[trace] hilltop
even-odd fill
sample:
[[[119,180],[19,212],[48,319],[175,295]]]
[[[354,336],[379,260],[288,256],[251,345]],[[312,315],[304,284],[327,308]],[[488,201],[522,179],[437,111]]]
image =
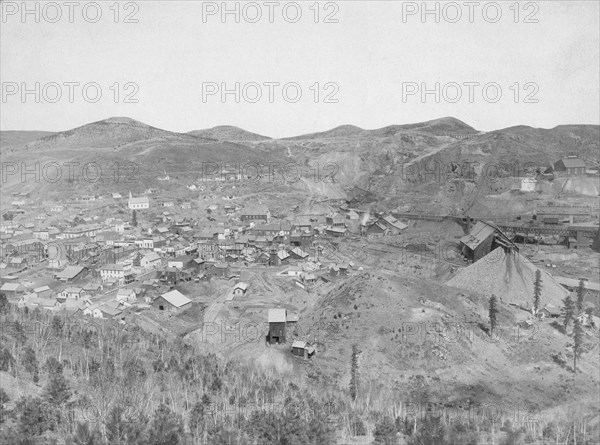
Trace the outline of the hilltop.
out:
[[[441,136],[453,136],[465,134],[475,134],[479,132],[458,119],[451,117],[446,117],[425,122],[399,125],[392,125],[377,129],[368,130],[352,125],[342,125],[326,131],[301,135],[282,139],[287,140],[326,139],[329,138],[369,138],[401,136],[397,133],[415,131]]]
[[[191,140],[194,136],[163,130],[126,117],[113,117],[84,125],[79,127],[49,135],[25,144],[23,150],[34,150],[39,151],[55,149],[68,149],[75,148],[79,149],[94,148],[110,148],[122,146],[130,143],[153,139],[164,139],[175,138],[185,140]]]
[[[217,126],[212,128],[192,131],[186,133],[194,136],[213,139],[223,141],[257,141],[270,140],[270,137],[261,135],[247,131],[238,127],[232,126],[227,126]]]

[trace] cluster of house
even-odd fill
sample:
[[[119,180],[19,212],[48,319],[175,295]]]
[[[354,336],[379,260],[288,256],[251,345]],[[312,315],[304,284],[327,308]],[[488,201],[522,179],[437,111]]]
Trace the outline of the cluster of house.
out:
[[[144,289],[119,288],[116,292],[115,298],[101,303],[94,303],[91,298],[103,289],[103,285],[87,284],[82,287],[70,286],[57,293],[47,285],[36,287],[31,289],[19,283],[8,283],[3,284],[0,290],[16,302],[18,307],[33,309],[37,308],[55,312],[65,311],[71,314],[79,314],[95,318],[120,320],[124,319],[126,309],[135,307],[143,297],[145,303],[159,310],[174,312],[187,309],[192,306],[192,300],[177,290],[171,290],[154,298],[144,296]]]
[[[179,281],[215,277],[230,278],[239,274],[233,265],[288,266],[286,273],[303,289],[307,289],[319,279],[316,272],[322,269],[320,259],[327,239],[352,235],[374,235],[397,234],[407,226],[390,215],[372,216],[363,211],[346,207],[342,205],[338,214],[298,216],[291,221],[281,220],[274,221],[269,210],[262,207],[240,209],[236,206],[225,206],[225,214],[237,213],[238,226],[228,226],[200,227],[192,217],[180,216],[167,218],[165,213],[135,223],[116,217],[85,216],[83,211],[52,226],[22,222],[5,222],[0,227],[0,277],[8,295],[18,296],[18,304],[24,307],[40,307],[52,310],[78,310],[98,318],[118,317],[124,308],[137,304],[140,294],[128,289],[121,289],[137,280],[148,288],[158,283],[175,284]],[[50,272],[58,287],[68,286],[56,295],[49,295],[47,289],[30,288],[20,280],[20,274],[32,269]],[[187,304],[180,296],[169,294],[157,298],[162,304],[146,301],[159,309],[170,307],[179,309]],[[346,276],[354,265],[350,263],[328,264],[328,277]],[[109,303],[94,305],[91,298],[101,290],[107,292],[117,289],[117,298]],[[147,196],[136,198],[130,194],[128,204],[130,209],[142,212],[150,207]],[[206,212],[216,212],[218,207],[214,206]]]
[[[514,186],[512,190],[519,190],[523,192],[535,192],[538,185],[538,180],[542,177],[558,178],[571,177],[584,177],[590,175],[598,175],[598,170],[591,167],[585,160],[580,158],[576,155],[569,155],[560,159],[549,166],[539,168],[538,172],[531,172],[520,179],[520,183]]]

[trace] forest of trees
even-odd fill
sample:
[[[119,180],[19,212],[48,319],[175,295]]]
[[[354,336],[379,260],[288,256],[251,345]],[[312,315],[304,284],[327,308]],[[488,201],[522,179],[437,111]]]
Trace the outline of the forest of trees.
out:
[[[481,412],[454,420],[439,414],[399,412],[388,391],[365,394],[359,388],[358,349],[354,349],[348,358],[353,377],[351,387],[332,384],[315,376],[308,382],[294,374],[282,374],[251,363],[224,360],[212,354],[203,353],[185,341],[168,341],[153,334],[139,330],[123,330],[122,326],[110,321],[91,324],[84,319],[74,323],[71,319],[38,310],[19,309],[11,305],[2,305],[2,326],[0,352],[0,367],[3,388],[0,392],[0,443],[13,444],[108,445],[131,444],[158,445],[197,444],[316,445],[344,443],[343,437],[367,435],[374,444],[475,444],[494,436],[513,443],[533,437],[572,437],[576,426],[560,428],[550,423],[542,426],[512,425],[509,419],[487,419]],[[425,392],[404,395],[414,400],[428,400]],[[577,444],[585,443],[581,436]]]

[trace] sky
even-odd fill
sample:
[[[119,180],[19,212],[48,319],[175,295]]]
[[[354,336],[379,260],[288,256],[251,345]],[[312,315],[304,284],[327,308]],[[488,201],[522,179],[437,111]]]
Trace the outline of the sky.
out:
[[[202,2],[198,1],[64,2],[1,2],[0,41],[0,75],[2,83],[0,129],[61,131],[113,116],[126,116],[159,128],[182,132],[230,124],[276,138],[320,131],[347,124],[369,129],[395,124],[421,122],[451,115],[479,130],[488,131],[518,125],[549,128],[564,124],[600,124],[600,1],[477,2],[412,2],[372,0],[324,2]]]

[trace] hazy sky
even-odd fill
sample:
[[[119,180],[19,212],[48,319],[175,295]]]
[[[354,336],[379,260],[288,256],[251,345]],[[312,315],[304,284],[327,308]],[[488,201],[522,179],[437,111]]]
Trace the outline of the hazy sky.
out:
[[[279,137],[324,130],[344,124],[373,128],[453,116],[483,131],[518,125],[549,128],[562,124],[599,124],[600,107],[599,74],[599,1],[571,1],[479,2],[471,7],[463,2],[426,2],[432,12],[422,17],[422,2],[360,1],[316,2],[226,2],[231,13],[222,17],[222,2],[166,1],[121,2],[116,9],[113,2],[84,2],[26,3],[31,12],[23,16],[21,2],[3,1],[0,38],[2,91],[1,130],[64,130],[112,116],[128,116],[157,127],[181,132],[221,125],[235,125],[254,132]],[[220,93],[223,86],[233,92],[223,98]],[[235,100],[235,83],[239,83],[239,103]],[[124,103],[127,94],[138,103]],[[93,104],[99,87],[102,96]],[[22,96],[23,87],[33,92]],[[431,92],[422,97],[423,86]]]

